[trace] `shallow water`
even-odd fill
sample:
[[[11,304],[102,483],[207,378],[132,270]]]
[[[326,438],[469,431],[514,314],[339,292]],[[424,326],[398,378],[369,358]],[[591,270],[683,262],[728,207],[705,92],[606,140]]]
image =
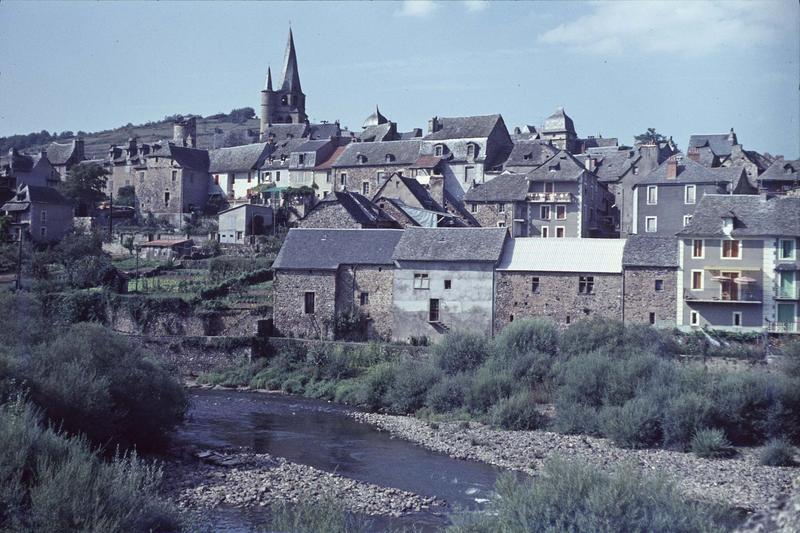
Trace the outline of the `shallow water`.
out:
[[[424,531],[435,531],[447,523],[446,514],[456,508],[480,509],[491,496],[491,489],[500,470],[482,463],[454,459],[390,436],[348,416],[349,408],[320,401],[278,395],[228,391],[195,390],[190,393],[191,404],[186,423],[179,429],[176,438],[179,443],[214,449],[232,447],[259,453],[266,453],[364,482],[405,490],[425,496],[434,496],[447,501],[449,506],[396,519],[374,519],[375,530],[380,531],[390,527],[415,527]],[[215,511],[207,517],[212,530],[235,533],[262,528],[266,518],[265,510],[241,510],[228,508]]]

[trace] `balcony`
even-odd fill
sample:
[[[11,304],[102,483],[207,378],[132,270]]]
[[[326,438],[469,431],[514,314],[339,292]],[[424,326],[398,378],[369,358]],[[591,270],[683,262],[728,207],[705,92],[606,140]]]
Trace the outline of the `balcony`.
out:
[[[573,203],[575,199],[574,195],[569,192],[550,192],[546,193],[542,192],[530,192],[528,195],[528,201],[536,203]]]
[[[695,294],[688,289],[684,289],[684,301],[688,303],[709,303],[732,304],[761,304],[762,302],[759,295],[748,292],[731,292],[723,291],[719,296],[709,296],[701,293]]]

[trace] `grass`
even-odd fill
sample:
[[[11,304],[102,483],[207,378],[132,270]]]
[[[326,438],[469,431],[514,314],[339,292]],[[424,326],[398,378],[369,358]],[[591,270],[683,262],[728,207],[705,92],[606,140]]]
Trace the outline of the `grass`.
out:
[[[128,257],[112,259],[112,265],[121,270],[130,271],[134,271],[137,265],[135,256],[130,256]],[[169,264],[166,262],[157,260],[145,259],[139,258],[138,265],[139,269],[148,269],[157,267],[162,265]]]

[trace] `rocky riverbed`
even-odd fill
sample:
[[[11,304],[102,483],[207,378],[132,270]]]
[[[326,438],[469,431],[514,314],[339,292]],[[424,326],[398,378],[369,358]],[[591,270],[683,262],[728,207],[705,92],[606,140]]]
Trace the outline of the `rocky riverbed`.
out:
[[[792,480],[800,474],[800,469],[761,466],[758,462],[759,448],[739,448],[736,458],[715,460],[702,459],[690,454],[657,449],[629,450],[618,448],[606,439],[569,435],[543,431],[513,431],[495,430],[477,423],[445,422],[434,425],[412,417],[353,412],[350,416],[402,438],[435,451],[443,452],[455,458],[481,461],[504,468],[535,475],[547,459],[557,456],[570,460],[579,460],[610,469],[623,463],[632,463],[660,477],[666,477],[674,481],[687,496],[749,511],[767,509],[772,506],[776,496],[790,494],[792,487]]]
[[[294,503],[333,498],[344,503],[349,510],[366,515],[400,516],[443,505],[443,501],[424,497],[405,491],[365,483],[265,454],[200,452],[185,458],[171,460],[166,464],[164,486],[166,494],[182,509],[188,512],[207,510],[219,506],[229,506],[247,508],[267,506],[274,503]]]

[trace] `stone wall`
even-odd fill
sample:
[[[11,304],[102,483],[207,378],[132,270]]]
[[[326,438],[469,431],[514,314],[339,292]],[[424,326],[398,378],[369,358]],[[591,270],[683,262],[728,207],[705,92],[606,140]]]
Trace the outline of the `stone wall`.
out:
[[[583,318],[600,317],[618,320],[622,320],[622,286],[623,280],[621,274],[529,272],[508,272],[498,271],[496,277],[495,310],[495,334],[511,321],[526,318],[542,317],[550,319],[562,327]],[[579,294],[579,279],[580,275],[594,276],[594,288],[592,294]],[[537,293],[532,292],[532,280],[536,276],[539,280]]]
[[[369,192],[365,196],[371,199],[374,194],[376,194],[381,185],[395,172],[401,172],[405,175],[410,175],[407,165],[367,165],[355,167],[341,167],[335,168],[335,181],[334,190],[341,192],[344,188],[341,183],[341,174],[346,172],[346,188],[351,191],[363,194],[363,182],[369,182]],[[378,177],[378,172],[383,173],[384,179],[379,182]]]
[[[677,268],[639,268],[626,268],[624,273],[625,305],[624,319],[626,323],[636,323],[653,324],[660,327],[672,327],[676,326],[677,300]],[[661,280],[661,290],[656,290],[656,280]],[[651,323],[651,313],[654,313],[653,320]]]
[[[183,337],[161,336],[132,336],[127,337],[130,342],[139,346],[159,360],[176,373],[184,377],[196,376],[201,373],[235,366],[249,360],[253,357],[253,339],[249,337]]]
[[[515,203],[511,202],[481,202],[468,205],[468,209],[477,222],[483,227],[498,227],[498,222],[502,221],[506,227],[511,228],[513,224],[513,215],[515,207]],[[504,212],[501,212],[500,207],[501,203],[504,207]],[[474,205],[474,211],[472,205]]]
[[[333,339],[334,334],[333,327],[335,316],[336,290],[336,277],[333,271],[308,270],[296,271],[283,270],[276,272],[273,286],[274,292],[274,325],[277,334],[290,337]],[[305,304],[304,300],[306,292],[313,292],[315,296],[315,312],[311,314],[305,313]]]
[[[392,333],[393,267],[383,266],[357,265],[359,266],[342,266],[337,276],[336,287],[336,310],[339,314],[349,308],[357,308],[367,318],[365,335],[368,340],[390,340]],[[368,293],[367,304],[361,304],[361,293]]]
[[[347,229],[360,229],[361,225],[354,220],[340,203],[324,203],[317,206],[304,218],[298,222],[298,227],[303,228],[324,228]]]
[[[179,336],[251,336],[257,333],[257,321],[269,315],[255,313],[251,310],[232,310],[218,311],[176,310],[171,312],[160,310],[147,314],[142,312],[136,317],[129,307],[119,306],[114,309],[109,309],[106,315],[109,319],[109,325],[115,332],[132,335]]]

